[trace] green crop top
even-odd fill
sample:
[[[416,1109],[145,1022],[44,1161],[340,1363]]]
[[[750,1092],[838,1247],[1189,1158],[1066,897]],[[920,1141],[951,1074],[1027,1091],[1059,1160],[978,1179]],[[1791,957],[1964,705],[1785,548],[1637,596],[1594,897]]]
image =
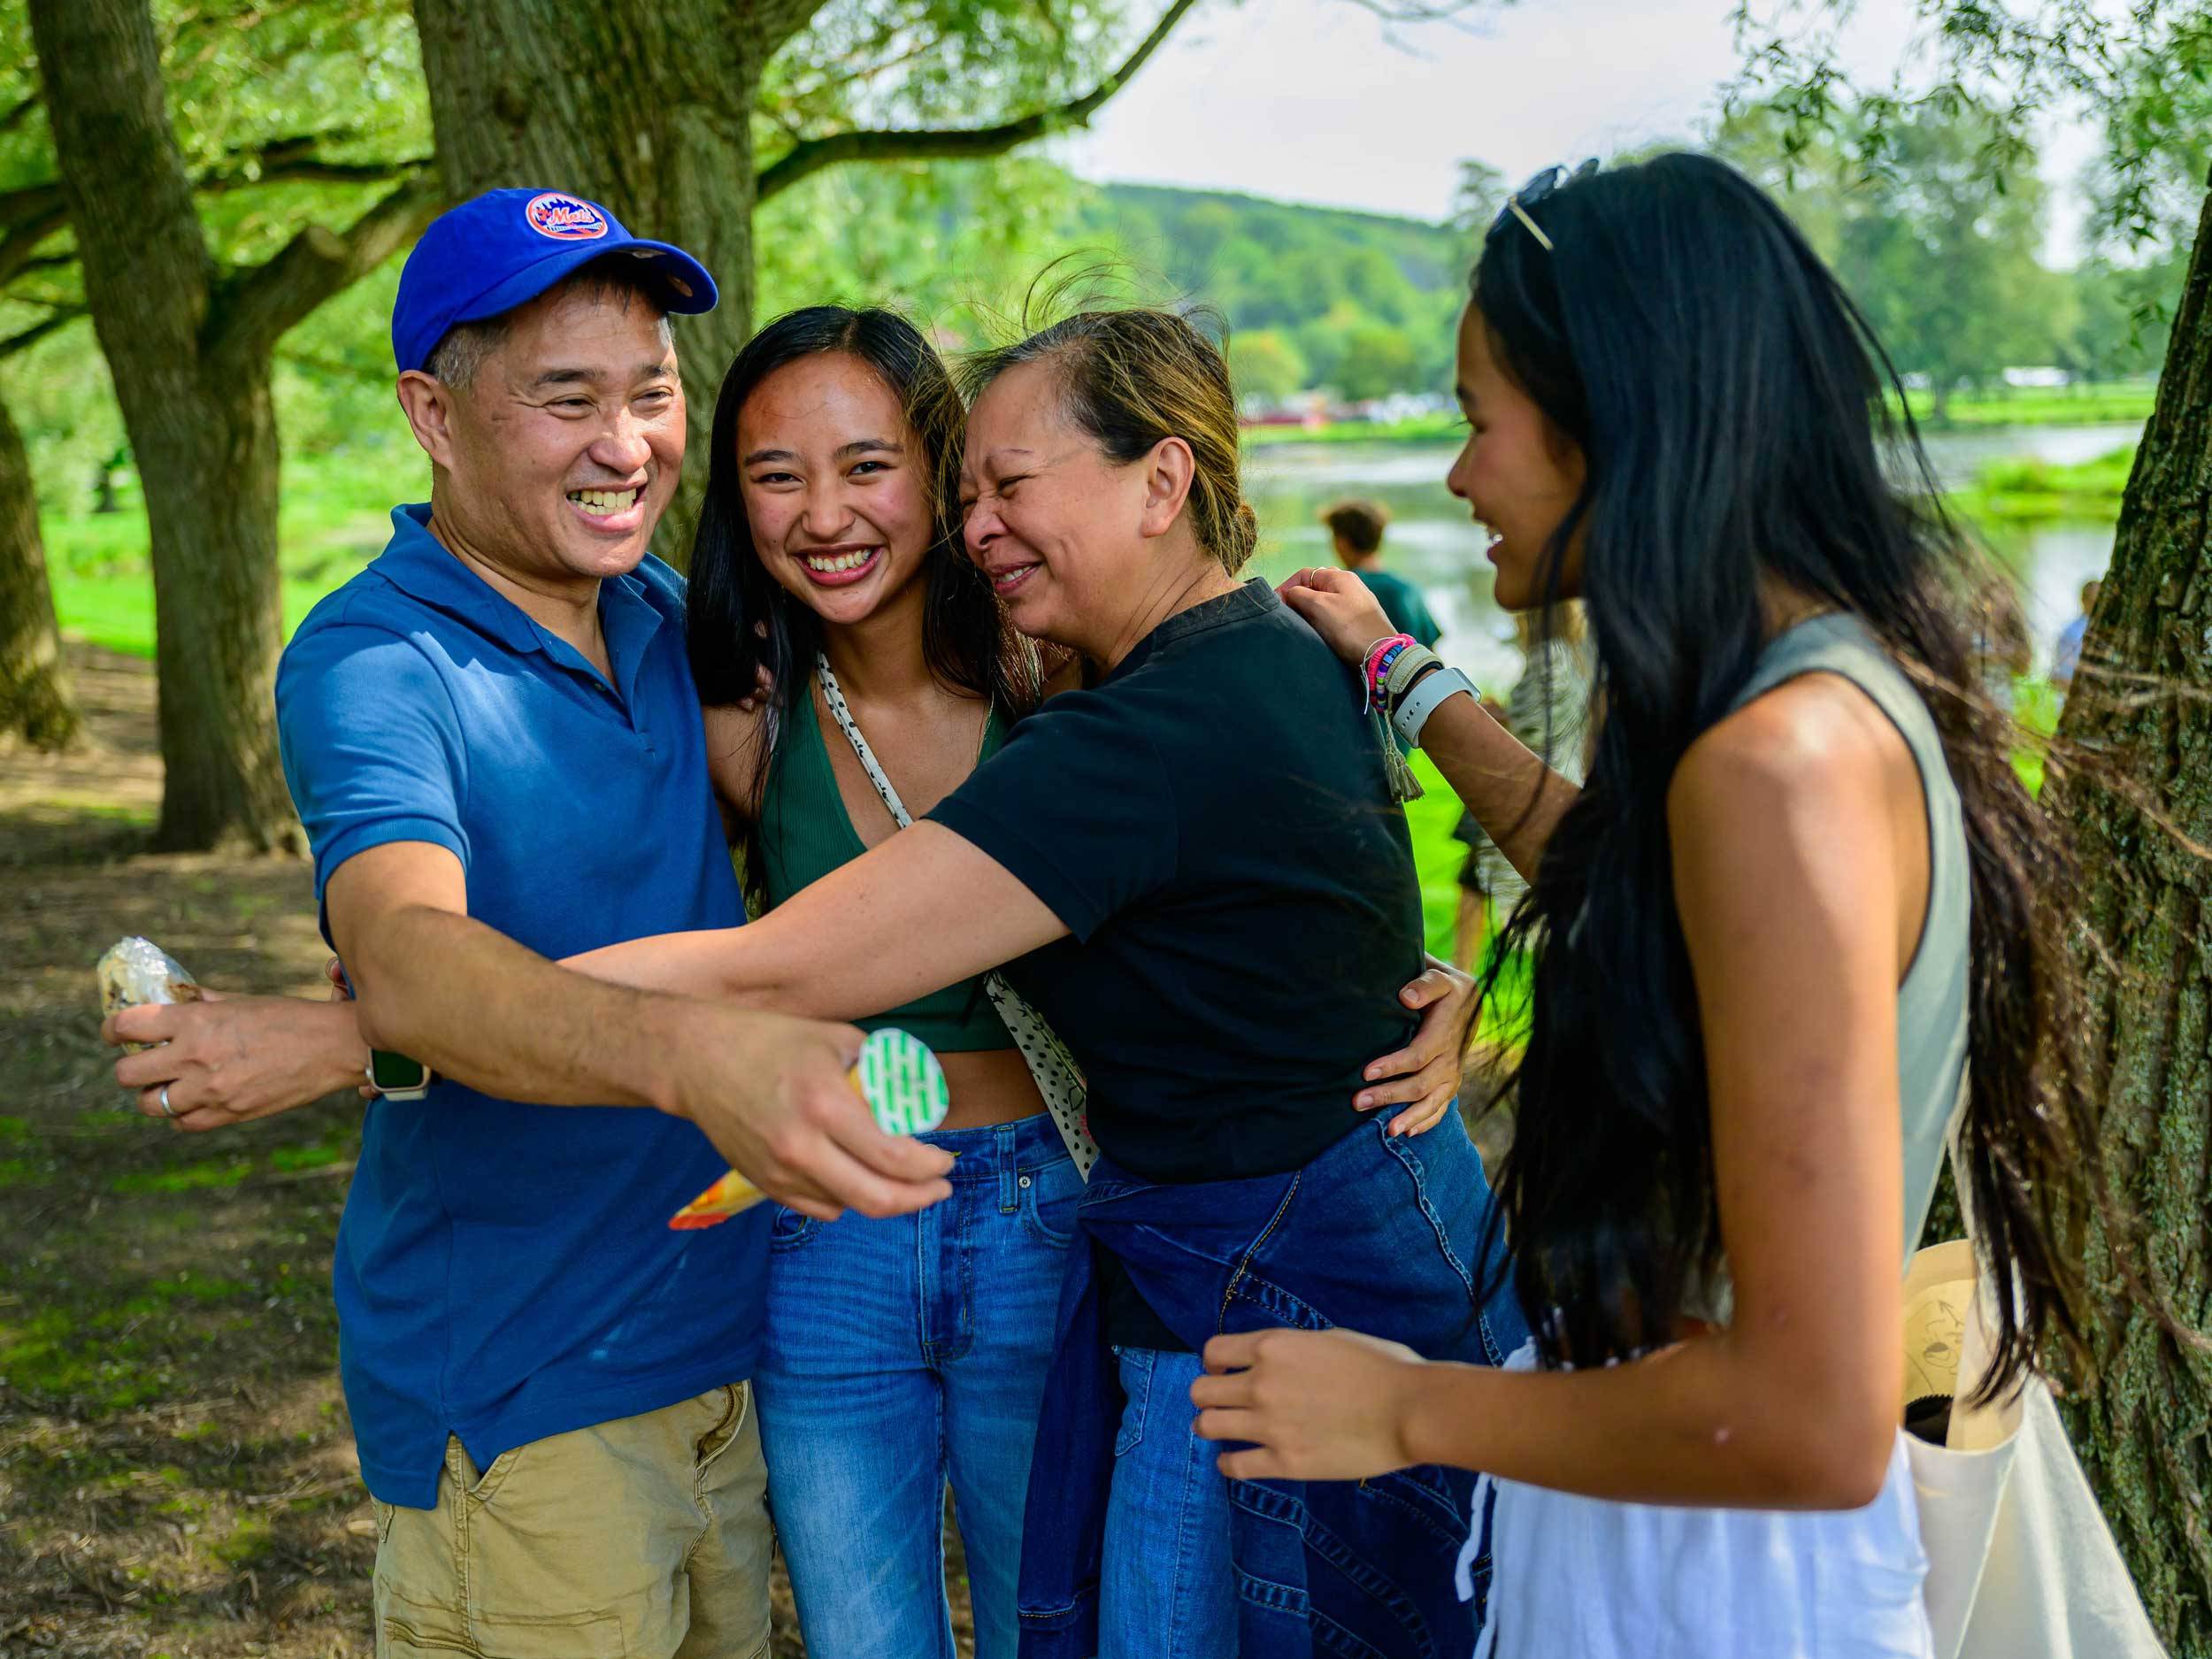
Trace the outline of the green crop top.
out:
[[[832,769],[810,680],[803,694],[793,699],[788,729],[778,745],[762,798],[758,841],[764,867],[762,884],[771,908],[866,850],[852,823]],[[866,1031],[892,1025],[908,1031],[940,1053],[972,1052],[1013,1048],[1012,1040],[978,977],[937,991],[901,1008],[853,1022]],[[981,757],[987,758],[999,749],[1006,734],[1002,717],[995,709],[987,722]]]

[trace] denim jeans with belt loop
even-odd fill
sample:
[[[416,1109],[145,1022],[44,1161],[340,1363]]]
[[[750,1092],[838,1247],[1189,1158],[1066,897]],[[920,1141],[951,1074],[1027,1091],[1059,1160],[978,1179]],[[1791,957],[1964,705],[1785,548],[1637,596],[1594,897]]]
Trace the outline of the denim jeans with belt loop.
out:
[[[1022,1121],[921,1136],[956,1153],[952,1198],[916,1214],[879,1220],[850,1215],[828,1225],[780,1210],[771,1232],[768,1335],[756,1379],[771,1502],[809,1652],[818,1659],[954,1659],[943,1549],[943,1496],[949,1479],[967,1560],[978,1659],[1011,1659],[1017,1645],[1015,1599],[1033,1438],[1055,1341],[1056,1304],[1082,1183],[1049,1117],[1041,1113]]]

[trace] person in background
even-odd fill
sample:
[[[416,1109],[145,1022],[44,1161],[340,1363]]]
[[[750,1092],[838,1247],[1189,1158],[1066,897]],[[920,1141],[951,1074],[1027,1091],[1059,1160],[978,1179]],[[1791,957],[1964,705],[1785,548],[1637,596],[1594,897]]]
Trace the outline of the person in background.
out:
[[[1442,638],[1442,632],[1417,586],[1382,567],[1383,542],[1389,515],[1381,503],[1362,499],[1347,499],[1330,505],[1318,516],[1331,535],[1336,558],[1343,567],[1356,575],[1379,601],[1394,632],[1407,634],[1425,647],[1432,647]]]
[[[2062,631],[2056,641],[2051,678],[2062,693],[2069,691],[2078,671],[2086,628],[2093,616],[2101,594],[2101,580],[2092,579],[2084,584],[2079,595],[2080,611]]]
[[[2009,718],[2016,712],[2017,682],[2032,672],[2033,645],[2016,586],[2008,572],[1994,569],[1978,592],[1974,613],[1974,649],[1980,687],[1993,707]]]
[[[1571,783],[1582,781],[1590,716],[1591,666],[1585,644],[1581,605],[1567,601],[1548,610],[1526,610],[1515,614],[1516,640],[1525,661],[1501,715],[1506,728]],[[1454,964],[1465,971],[1476,971],[1494,918],[1509,915],[1526,886],[1471,811],[1463,811],[1452,834],[1470,849],[1459,877],[1459,905],[1455,922]]]
[[[1496,1490],[1484,1659],[1708,1659],[1716,1654],[1894,1659],[1932,1654],[1916,1500],[1901,1426],[1902,1285],[1947,1151],[1977,1214],[1985,1273],[2004,1286],[1982,1399],[2057,1358],[2083,1362],[2095,1318],[2071,1240],[2101,1217],[2129,1268],[2134,1233],[2109,1205],[2079,1018],[2071,852],[2012,773],[2003,723],[1976,690],[1969,604],[1980,563],[1932,501],[1900,489],[1886,460],[1927,465],[1890,412],[1905,402],[1865,321],[1786,212],[1722,161],[1676,153],[1614,170],[1538,174],[1489,227],[1458,333],[1457,392],[1471,428],[1448,483],[1489,528],[1501,605],[1585,601],[1604,702],[1587,787],[1578,791],[1495,726],[1455,672],[1419,658],[1390,678],[1390,703],[1532,886],[1507,936],[1531,954],[1531,1011],[1499,1206],[1535,1340],[1506,1369],[1459,1366],[1340,1327],[1216,1337],[1192,1398],[1236,1479],[1352,1479],[1438,1460],[1485,1471]],[[1363,588],[1329,570],[1300,573],[1283,594],[1349,660],[1383,621]]]

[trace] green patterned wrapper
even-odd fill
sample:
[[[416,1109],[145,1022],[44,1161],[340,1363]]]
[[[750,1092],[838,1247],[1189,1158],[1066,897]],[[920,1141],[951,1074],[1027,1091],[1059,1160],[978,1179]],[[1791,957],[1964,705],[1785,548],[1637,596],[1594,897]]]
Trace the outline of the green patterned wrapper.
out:
[[[945,1076],[936,1057],[920,1040],[902,1030],[887,1028],[872,1033],[864,1043],[853,1074],[879,1126],[891,1134],[912,1134],[930,1132],[942,1123],[949,1109],[949,1094]]]

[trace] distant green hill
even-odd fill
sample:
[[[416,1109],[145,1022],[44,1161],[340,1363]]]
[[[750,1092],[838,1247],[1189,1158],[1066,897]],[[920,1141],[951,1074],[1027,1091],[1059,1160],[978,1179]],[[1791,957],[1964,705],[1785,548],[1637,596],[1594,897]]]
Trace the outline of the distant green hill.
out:
[[[1219,307],[1231,325],[1240,390],[1272,397],[1324,384],[1353,399],[1440,388],[1448,383],[1453,319],[1460,307],[1473,247],[1468,234],[1451,227],[1348,210],[1300,205],[1241,195],[1109,184],[1086,192],[1079,211],[1082,233],[1116,242],[1138,267],[1157,272],[1181,292]]]

